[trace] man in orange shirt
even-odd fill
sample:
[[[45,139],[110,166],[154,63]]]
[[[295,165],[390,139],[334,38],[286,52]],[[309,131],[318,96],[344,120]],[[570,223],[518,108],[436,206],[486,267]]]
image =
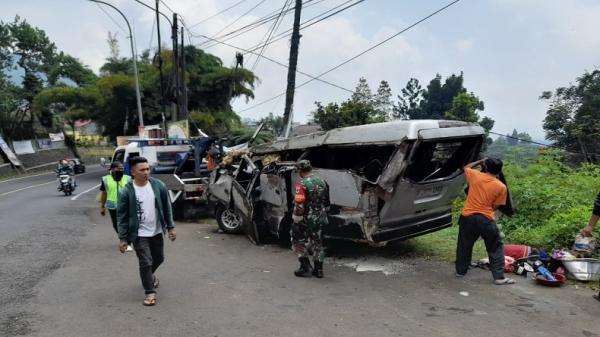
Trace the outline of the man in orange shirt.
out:
[[[500,159],[486,158],[469,164],[464,167],[464,172],[469,189],[459,221],[459,230],[456,255],[456,276],[461,277],[467,273],[471,261],[473,245],[480,235],[484,240],[490,263],[490,268],[494,279],[494,283],[499,285],[515,283],[514,279],[504,277],[504,262],[503,243],[501,239],[499,230],[495,222],[495,210],[507,203],[507,188],[498,178],[501,172],[503,164]],[[482,171],[475,170],[474,167],[482,165]]]

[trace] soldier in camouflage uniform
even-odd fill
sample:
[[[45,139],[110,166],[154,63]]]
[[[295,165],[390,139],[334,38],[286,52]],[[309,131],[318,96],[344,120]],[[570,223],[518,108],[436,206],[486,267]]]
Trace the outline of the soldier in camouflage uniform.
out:
[[[322,244],[322,227],[328,224],[328,218],[327,214],[330,204],[328,184],[322,179],[312,175],[312,168],[309,160],[302,160],[298,162],[299,173],[301,180],[297,183],[294,202],[295,206],[293,212],[293,221],[291,233],[292,247],[293,251],[297,254],[300,262],[300,268],[293,273],[299,277],[305,276],[310,273],[319,278],[323,278],[323,268],[324,252]],[[313,255],[314,268],[311,267],[309,256]]]

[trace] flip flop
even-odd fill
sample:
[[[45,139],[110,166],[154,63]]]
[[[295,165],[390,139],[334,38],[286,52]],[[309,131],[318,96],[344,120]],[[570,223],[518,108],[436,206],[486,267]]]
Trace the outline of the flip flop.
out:
[[[508,278],[505,277],[504,279],[496,280],[494,280],[494,284],[497,285],[505,285],[514,284],[516,283],[514,279]]]
[[[143,302],[143,305],[146,306],[154,306],[156,303],[156,297],[152,296],[154,297],[146,297]]]

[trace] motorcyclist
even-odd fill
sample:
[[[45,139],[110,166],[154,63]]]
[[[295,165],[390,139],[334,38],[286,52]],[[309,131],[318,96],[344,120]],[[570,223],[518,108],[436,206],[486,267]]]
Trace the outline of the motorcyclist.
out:
[[[70,176],[70,180],[72,188],[76,187],[76,184],[74,176],[74,170],[72,166],[67,159],[61,159],[58,164],[57,171],[56,169],[57,176],[59,176],[63,174],[66,174]],[[60,191],[61,185],[60,180],[59,179],[58,184],[59,184],[58,188]]]

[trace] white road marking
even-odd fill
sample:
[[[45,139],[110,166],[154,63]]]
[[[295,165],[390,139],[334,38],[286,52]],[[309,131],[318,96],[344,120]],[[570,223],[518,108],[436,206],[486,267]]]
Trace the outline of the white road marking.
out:
[[[7,192],[0,194],[0,197],[4,196],[21,191],[29,189],[46,185],[56,183],[58,183],[54,181],[50,181],[50,182],[43,183],[29,186],[15,190]]]
[[[41,176],[45,175],[54,174],[54,172],[45,172],[47,173],[42,173],[33,175],[29,175],[21,177],[5,180],[0,181],[0,184],[8,182],[16,181],[26,179],[28,178]]]
[[[82,195],[94,190],[95,189],[97,189],[102,184],[97,184],[91,188],[76,195],[71,198],[72,202],[74,200],[76,200]]]
[[[0,197],[8,195],[25,190],[37,187],[39,187],[54,183],[58,184],[57,180],[53,180],[53,181],[48,182],[29,186],[14,190],[10,191],[0,194]],[[82,176],[95,173],[102,172],[102,170],[97,171],[87,172],[86,173],[75,175],[76,178]],[[26,176],[28,177],[15,178],[18,179],[28,178],[32,176]],[[86,192],[80,193],[82,194],[89,191],[84,191]],[[39,175],[43,175],[45,174],[41,174]]]

